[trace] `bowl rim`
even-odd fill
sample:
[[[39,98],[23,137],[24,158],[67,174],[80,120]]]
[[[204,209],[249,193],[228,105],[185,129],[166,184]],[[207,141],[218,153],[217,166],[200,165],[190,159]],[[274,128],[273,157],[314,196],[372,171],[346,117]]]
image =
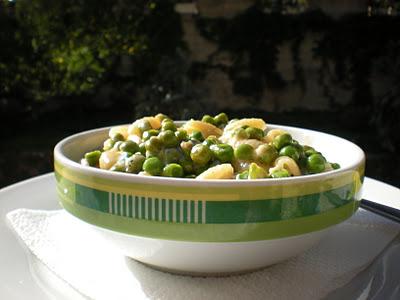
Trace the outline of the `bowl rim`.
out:
[[[156,176],[148,176],[119,172],[114,172],[93,167],[81,165],[81,164],[68,158],[64,153],[65,146],[75,140],[88,135],[108,130],[113,127],[131,125],[129,124],[121,124],[119,125],[114,125],[83,131],[66,137],[57,143],[54,148],[54,161],[75,171],[96,177],[117,181],[141,183],[161,185],[188,186],[202,186],[225,187],[231,185],[237,187],[248,187],[280,185],[289,185],[297,183],[319,181],[323,181],[328,178],[338,176],[356,170],[361,167],[364,168],[365,160],[365,153],[358,145],[344,138],[331,134],[315,130],[298,127],[275,124],[267,124],[267,128],[277,128],[289,131],[293,130],[316,135],[316,134],[337,139],[342,142],[348,143],[352,147],[357,155],[353,162],[346,167],[321,173],[283,178],[270,178],[251,180],[223,179],[203,179],[179,178]]]

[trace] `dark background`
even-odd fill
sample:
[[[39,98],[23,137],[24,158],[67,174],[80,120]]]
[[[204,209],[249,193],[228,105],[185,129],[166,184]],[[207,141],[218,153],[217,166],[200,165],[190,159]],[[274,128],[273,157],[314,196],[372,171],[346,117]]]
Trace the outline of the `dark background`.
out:
[[[59,140],[71,134],[87,129],[131,122],[138,117],[162,112],[176,119],[185,119],[225,111],[231,117],[255,116],[264,118],[266,122],[304,127],[339,135],[357,143],[367,154],[366,175],[400,187],[399,139],[400,93],[400,1],[283,1],[229,0],[169,1],[100,1],[0,0],[0,132],[1,136],[0,169],[0,187],[41,174],[52,171],[52,149]]]

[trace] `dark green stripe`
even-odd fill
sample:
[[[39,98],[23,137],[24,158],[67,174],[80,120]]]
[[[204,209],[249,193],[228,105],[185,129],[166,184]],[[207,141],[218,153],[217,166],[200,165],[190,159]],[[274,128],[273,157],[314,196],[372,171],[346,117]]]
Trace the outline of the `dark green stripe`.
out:
[[[180,221],[180,211],[181,201],[177,200],[176,203],[176,222],[179,223]]]
[[[169,218],[169,222],[173,222],[173,201],[170,199],[168,199],[169,205],[168,210]]]
[[[166,200],[164,199],[162,199],[162,216],[161,221],[165,221],[166,220],[166,216],[165,212],[166,208]]]
[[[130,194],[128,198],[129,206],[129,210],[128,215],[131,219],[133,216],[132,214],[133,210],[132,206],[133,204],[133,199],[131,198],[133,198]]]
[[[187,208],[188,202],[187,200],[183,200],[183,223],[187,223]]]
[[[145,219],[145,201],[146,201],[145,197],[141,197],[141,219]]]
[[[122,206],[121,195],[119,194],[117,194],[117,213],[118,215],[122,215]]]
[[[197,207],[198,215],[199,215],[197,221],[200,225],[202,221],[202,220],[203,210],[202,202],[200,200],[199,202],[198,200],[197,205],[198,209]]]
[[[194,223],[195,217],[195,210],[194,205],[195,207],[195,203],[194,201],[190,201],[190,223]]]
[[[152,198],[148,197],[147,199],[148,205],[148,219],[150,220],[154,219],[152,217]]]
[[[115,211],[114,202],[115,194],[113,193],[111,193],[111,213],[113,213],[114,215]]]
[[[159,221],[160,220],[159,217],[159,199],[157,198],[155,198],[155,209],[154,207],[155,211],[155,220]]]
[[[99,211],[108,212],[109,208],[108,207],[108,193],[102,191],[96,190],[79,185],[75,185],[75,201],[79,204],[85,206],[89,208],[94,209]]]
[[[126,205],[126,195],[121,195],[121,209],[122,207],[121,212],[122,216],[127,216]]]
[[[139,210],[139,199],[140,201],[139,197],[135,196],[135,218],[138,218]]]

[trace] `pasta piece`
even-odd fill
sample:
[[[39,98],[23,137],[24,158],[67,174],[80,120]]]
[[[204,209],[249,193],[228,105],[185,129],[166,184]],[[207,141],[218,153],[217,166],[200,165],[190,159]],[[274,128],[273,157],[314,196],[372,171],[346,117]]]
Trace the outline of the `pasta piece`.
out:
[[[142,118],[137,120],[130,125],[129,126],[127,131],[128,135],[134,135],[141,136],[142,132],[141,131],[138,127],[139,122],[143,120],[145,120],[149,122],[151,127],[154,129],[160,129],[161,127],[161,122],[158,118],[154,117],[144,117]]]
[[[117,127],[112,127],[109,132],[109,135],[111,138],[114,134],[119,133],[123,135],[124,139],[127,139],[128,135],[128,126],[115,126]]]
[[[256,118],[245,118],[230,123],[228,124],[227,125],[224,129],[225,132],[230,131],[232,131],[240,127],[245,126],[253,127],[258,128],[262,130],[265,130],[267,126],[263,119]]]
[[[208,169],[196,177],[196,179],[232,179],[234,176],[234,170],[231,164],[227,163],[223,164],[212,167]]]
[[[128,135],[132,135],[141,136],[142,132],[141,131],[138,127],[138,121],[133,122],[130,126],[129,124],[128,131]]]
[[[274,163],[274,167],[269,169],[270,174],[275,171],[285,169],[293,176],[297,176],[301,175],[301,172],[296,162],[291,158],[287,156],[281,156],[276,159]]]
[[[195,131],[200,131],[202,134],[204,138],[206,138],[211,135],[218,137],[222,135],[222,130],[219,128],[209,123],[195,120],[191,120],[184,124],[182,128],[187,131],[188,135]]]
[[[132,134],[128,136],[127,139],[128,140],[130,140],[138,144],[140,144],[142,141],[141,137],[137,136],[139,135]]]
[[[99,167],[102,169],[104,169],[108,170],[118,161],[120,154],[120,152],[114,149],[110,149],[112,150],[104,151],[101,155],[99,161]]]
[[[281,129],[273,129],[269,131],[268,131],[265,137],[264,136],[264,140],[268,143],[272,142],[275,137],[282,134],[287,133],[287,132]]]
[[[153,129],[160,129],[161,127],[161,122],[159,118],[153,117],[144,117],[143,119],[148,121]]]
[[[328,171],[334,170],[331,164],[332,163],[326,162],[325,165],[325,171],[324,169],[325,172]]]

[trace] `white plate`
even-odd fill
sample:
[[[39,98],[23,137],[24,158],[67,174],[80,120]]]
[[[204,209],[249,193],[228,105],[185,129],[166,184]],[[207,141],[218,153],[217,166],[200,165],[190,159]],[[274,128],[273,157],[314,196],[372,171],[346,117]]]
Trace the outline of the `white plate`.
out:
[[[77,292],[57,277],[32,256],[20,243],[18,239],[6,223],[5,216],[8,212],[18,208],[45,209],[51,210],[60,208],[56,194],[54,175],[51,173],[21,182],[0,190],[0,299],[84,299]],[[366,177],[364,188],[364,198],[394,207],[400,208],[400,190],[394,187]]]
[[[55,179],[53,173],[50,173],[15,184],[0,190],[0,299],[29,299],[33,300],[40,299],[84,299],[73,289],[51,272],[24,247],[8,225],[5,217],[8,212],[18,208],[26,208],[51,210],[60,208],[57,198],[55,187]]]

